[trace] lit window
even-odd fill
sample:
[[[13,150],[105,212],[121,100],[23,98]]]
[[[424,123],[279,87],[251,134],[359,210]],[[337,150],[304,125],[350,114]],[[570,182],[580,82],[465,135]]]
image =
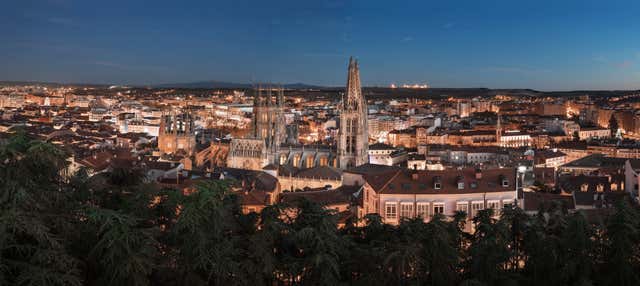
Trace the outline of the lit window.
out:
[[[468,216],[468,203],[466,202],[458,202],[456,206],[456,210],[458,211],[462,211],[466,213]]]
[[[498,216],[499,215],[500,215],[499,201],[491,201],[487,202],[487,208],[495,210],[494,211],[494,215]]]
[[[471,216],[472,218],[476,216],[478,213],[478,211],[484,209],[484,203],[482,202],[472,202],[471,207]]]
[[[397,204],[393,202],[388,202],[390,203],[385,203],[385,218],[389,220],[396,220],[397,218]]]
[[[433,215],[440,214],[444,214],[444,203],[434,203],[433,206]]]
[[[409,203],[401,203],[400,208],[400,217],[403,218],[409,218],[413,216],[413,204]]]
[[[420,217],[424,219],[427,219],[429,216],[429,204],[427,203],[418,203],[416,206],[416,217]]]

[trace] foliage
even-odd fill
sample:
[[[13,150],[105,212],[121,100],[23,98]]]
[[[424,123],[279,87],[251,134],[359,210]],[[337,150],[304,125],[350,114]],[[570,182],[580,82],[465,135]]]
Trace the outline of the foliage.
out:
[[[497,213],[493,210],[481,210],[470,221],[462,211],[451,217],[434,216],[426,222],[421,219],[403,219],[398,226],[387,225],[379,215],[370,215],[337,228],[335,213],[315,203],[301,200],[294,205],[277,204],[265,207],[260,213],[243,214],[238,200],[227,181],[207,180],[196,186],[197,191],[189,195],[147,183],[141,169],[112,169],[108,172],[91,176],[83,168],[72,174],[67,173],[67,154],[49,144],[29,139],[20,133],[0,147],[0,285],[507,285],[640,285],[640,211],[624,201],[595,219],[580,212],[569,212],[558,205],[552,205],[533,215],[509,205]]]

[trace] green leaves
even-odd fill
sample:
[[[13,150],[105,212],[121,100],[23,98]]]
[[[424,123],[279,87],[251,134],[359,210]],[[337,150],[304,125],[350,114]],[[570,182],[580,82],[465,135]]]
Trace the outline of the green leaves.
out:
[[[101,209],[88,209],[87,214],[88,221],[97,225],[98,239],[95,245],[89,253],[89,259],[98,265],[101,273],[98,277],[99,283],[106,285],[150,285],[149,277],[155,265],[154,260],[157,254],[155,247],[156,242],[153,238],[149,229],[137,227],[137,222],[135,218],[116,211]]]
[[[379,215],[369,214],[362,220],[338,230],[336,224],[336,214],[319,204],[304,200],[291,205],[278,204],[265,207],[260,213],[242,214],[238,199],[227,181],[205,180],[198,184],[195,192],[185,195],[179,191],[145,183],[143,171],[134,169],[118,169],[91,177],[83,170],[69,177],[61,171],[66,169],[66,154],[49,144],[30,140],[21,134],[0,147],[0,285],[367,285],[640,285],[640,214],[637,207],[623,201],[613,209],[604,209],[594,213],[570,212],[556,204],[531,215],[516,207],[509,206],[503,209],[499,218],[490,210],[482,210],[470,221],[463,212],[448,218],[437,214],[426,223],[421,219],[405,219],[397,226],[385,225]],[[462,232],[473,224],[473,233]]]

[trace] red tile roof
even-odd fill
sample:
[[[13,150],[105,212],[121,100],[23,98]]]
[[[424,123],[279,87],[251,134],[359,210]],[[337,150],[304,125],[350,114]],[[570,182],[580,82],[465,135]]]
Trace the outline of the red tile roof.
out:
[[[458,194],[486,192],[496,192],[515,191],[515,169],[509,168],[481,170],[481,178],[476,179],[476,169],[472,168],[465,168],[463,169],[451,169],[439,171],[429,170],[419,171],[403,170],[392,173],[388,173],[370,176],[365,176],[365,180],[369,183],[376,192],[384,194]],[[435,185],[436,181],[440,183],[440,188],[436,190]],[[463,188],[459,188],[458,182],[463,183]],[[506,187],[501,183],[504,179],[506,182]]]

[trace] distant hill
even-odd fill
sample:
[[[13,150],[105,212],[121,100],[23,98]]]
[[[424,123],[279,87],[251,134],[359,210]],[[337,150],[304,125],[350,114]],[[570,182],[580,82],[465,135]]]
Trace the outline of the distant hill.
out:
[[[106,87],[110,85],[106,84],[99,84],[77,83],[65,83],[53,82],[31,81],[0,81],[0,86],[26,86],[33,85],[53,87],[68,86],[77,86]]]
[[[552,97],[568,97],[585,95],[589,95],[593,97],[608,97],[640,93],[640,90],[583,90],[561,91],[542,91],[524,88],[520,89],[494,89],[478,87],[479,88],[439,88],[435,87],[426,89],[393,88],[385,87],[366,86],[362,88],[364,93],[369,99],[382,99],[415,98],[431,99],[447,97],[452,97],[465,98],[479,96],[493,96],[500,94],[515,96]],[[255,85],[248,83],[241,83],[210,80],[212,81],[201,81],[181,83],[173,83],[149,85],[128,85],[125,87],[172,89],[191,89],[196,90],[219,89],[251,89]],[[344,91],[344,86],[325,86],[311,85],[303,83],[291,83],[282,85],[285,89],[301,91],[300,95],[304,95],[309,92],[317,92],[313,95],[322,96],[332,95]],[[54,87],[67,86],[88,87],[105,88],[113,86],[116,87],[124,87],[119,85],[105,84],[79,83],[69,83],[38,81],[4,81],[0,80],[0,86],[25,85],[36,85]]]
[[[203,88],[207,89],[232,88],[248,89],[253,87],[253,85],[248,83],[239,83],[219,81],[197,81],[199,82],[179,83],[173,83],[152,85],[151,87],[162,88],[196,88],[200,89]],[[310,85],[302,83],[283,84],[282,86],[287,89],[317,89],[326,88],[322,86]]]

